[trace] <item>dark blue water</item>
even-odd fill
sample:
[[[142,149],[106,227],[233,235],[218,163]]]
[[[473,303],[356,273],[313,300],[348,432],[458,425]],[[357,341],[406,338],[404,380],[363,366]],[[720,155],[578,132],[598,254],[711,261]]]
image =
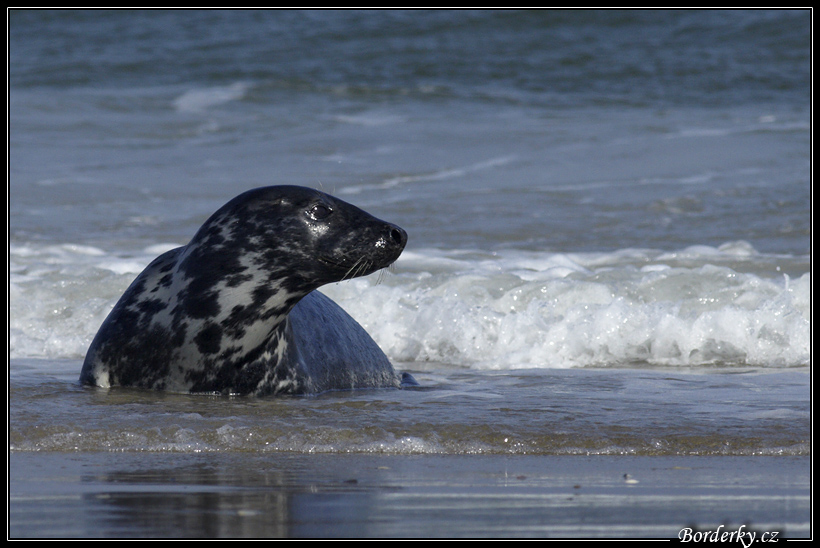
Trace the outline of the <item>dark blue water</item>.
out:
[[[747,103],[776,102],[803,106],[809,100],[811,19],[807,10],[712,10],[690,11],[667,10],[405,11],[255,11],[21,11],[10,12],[10,83],[12,87],[132,87],[189,83],[215,85],[247,80],[266,83],[265,93],[313,92],[341,84],[371,100],[394,100],[407,94],[431,96],[429,100],[464,99],[532,104],[547,107],[618,105],[661,107],[689,105],[732,106]]]
[[[517,248],[577,251],[648,247],[668,249],[746,239],[760,252],[807,254],[809,245],[809,193],[810,17],[808,11],[653,11],[446,11],[197,11],[10,11],[11,234],[25,240],[49,238],[69,227],[129,239],[134,235],[106,219],[69,196],[92,194],[102,203],[118,202],[114,214],[136,219],[152,207],[164,219],[183,223],[179,230],[150,238],[182,239],[225,198],[251,186],[287,182],[358,194],[413,230],[411,244],[444,248]],[[47,209],[52,199],[60,205],[34,220],[24,204]],[[195,213],[195,219],[179,219],[180,209]],[[494,222],[487,223],[488,207],[494,209]]]

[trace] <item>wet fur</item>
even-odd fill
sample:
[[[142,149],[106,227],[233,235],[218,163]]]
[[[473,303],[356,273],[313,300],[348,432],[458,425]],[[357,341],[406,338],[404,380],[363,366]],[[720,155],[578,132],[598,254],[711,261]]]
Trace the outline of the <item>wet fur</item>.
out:
[[[301,394],[348,388],[399,386],[399,380],[388,359],[359,324],[327,297],[313,290],[324,284],[372,273],[393,263],[406,244],[406,232],[394,225],[380,220],[351,205],[318,191],[301,187],[284,186],[253,189],[230,201],[207,220],[188,245],[169,251],[153,261],[132,283],[104,322],[88,350],[80,378],[82,383],[100,386],[127,386],[179,392],[242,394]]]

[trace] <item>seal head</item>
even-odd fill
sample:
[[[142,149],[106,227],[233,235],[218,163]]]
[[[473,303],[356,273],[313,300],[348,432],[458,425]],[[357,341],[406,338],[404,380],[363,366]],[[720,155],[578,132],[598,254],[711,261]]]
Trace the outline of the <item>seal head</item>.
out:
[[[320,191],[297,186],[275,186],[254,189],[239,195],[212,215],[187,245],[167,252],[153,261],[131,284],[104,322],[88,350],[80,378],[83,383],[104,386],[130,386],[172,391],[247,394],[307,393],[358,387],[398,386],[397,377],[388,359],[364,330],[332,300],[313,290],[325,284],[368,274],[393,264],[404,248],[408,235],[398,226],[380,220],[354,206]]]

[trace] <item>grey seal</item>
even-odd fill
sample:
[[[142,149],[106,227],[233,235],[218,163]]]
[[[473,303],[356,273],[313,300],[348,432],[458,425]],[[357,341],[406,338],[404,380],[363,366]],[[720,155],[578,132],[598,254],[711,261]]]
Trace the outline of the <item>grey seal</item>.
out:
[[[416,384],[410,375],[398,376],[387,357],[364,329],[335,302],[315,290],[322,285],[372,273],[395,262],[407,243],[407,233],[400,227],[378,219],[352,205],[320,191],[299,186],[271,186],[250,190],[229,201],[206,221],[187,245],[169,251],[156,258],[130,285],[105,320],[87,351],[79,382],[103,387],[124,386],[178,392],[253,395],[307,394],[339,389],[390,387]]]

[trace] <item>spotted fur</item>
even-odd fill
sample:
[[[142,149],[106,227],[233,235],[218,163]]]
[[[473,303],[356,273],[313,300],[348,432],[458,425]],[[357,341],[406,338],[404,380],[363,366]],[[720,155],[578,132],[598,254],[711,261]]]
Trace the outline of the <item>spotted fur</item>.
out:
[[[81,382],[104,387],[125,386],[180,392],[240,394],[300,394],[347,388],[399,386],[399,381],[387,357],[359,324],[330,299],[314,290],[322,285],[374,272],[396,261],[408,239],[401,227],[377,219],[352,205],[313,189],[290,186],[276,186],[253,189],[231,200],[207,220],[188,245],[169,251],[153,261],[131,284],[102,325],[88,350],[80,378]]]

